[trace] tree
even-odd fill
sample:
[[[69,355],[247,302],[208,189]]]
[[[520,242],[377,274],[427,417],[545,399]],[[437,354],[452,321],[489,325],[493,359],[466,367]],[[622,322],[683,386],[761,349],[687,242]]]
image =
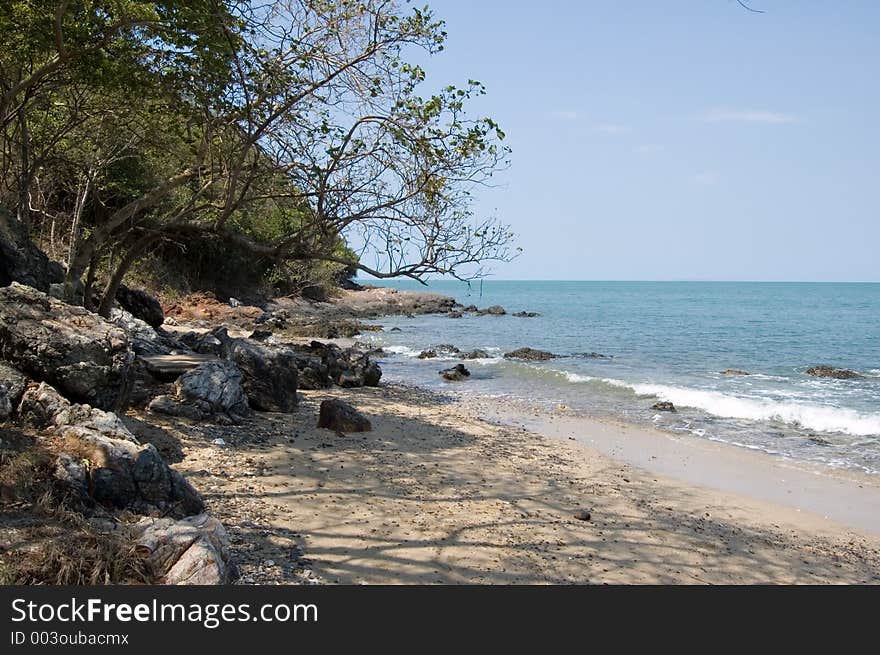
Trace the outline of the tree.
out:
[[[404,13],[385,0],[287,0],[267,4],[213,0],[189,3],[81,2],[14,3],[0,14],[0,36],[8,46],[22,34],[37,34],[51,25],[54,37],[35,41],[25,55],[9,46],[1,70],[3,96],[0,106],[4,144],[4,182],[24,221],[33,209],[54,226],[66,217],[66,295],[72,300],[83,281],[90,288],[101,270],[105,280],[99,311],[107,315],[119,284],[128,270],[155,242],[197,232],[213,234],[272,262],[324,260],[355,267],[380,277],[407,276],[418,280],[431,273],[478,277],[485,261],[510,258],[511,232],[491,219],[475,220],[470,211],[470,191],[507,163],[502,131],[490,118],[468,118],[466,101],[485,90],[474,80],[462,89],[450,86],[424,99],[417,94],[426,75],[404,59],[412,47],[437,53],[446,39],[442,24],[425,8]],[[342,236],[359,245],[357,260],[338,247]],[[258,229],[268,216],[276,217],[273,230]]]

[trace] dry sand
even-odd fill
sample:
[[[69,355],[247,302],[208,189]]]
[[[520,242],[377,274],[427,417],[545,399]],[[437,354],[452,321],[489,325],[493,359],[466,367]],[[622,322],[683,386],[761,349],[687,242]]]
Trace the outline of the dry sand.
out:
[[[586,442],[600,426],[587,422],[567,424],[552,437],[488,422],[480,416],[504,416],[504,408],[469,405],[417,389],[385,385],[377,389],[307,391],[296,415],[259,415],[245,426],[220,428],[149,417],[158,427],[141,426],[168,449],[183,448],[177,467],[204,493],[210,510],[229,528],[246,583],[324,582],[349,584],[408,583],[876,583],[880,578],[880,540],[877,536],[786,505],[638,467],[569,438],[573,430]],[[373,422],[373,432],[345,436],[315,428],[319,401],[332,397],[344,398],[366,413]],[[586,522],[573,516],[583,509],[592,515]],[[210,444],[220,436],[227,445]]]

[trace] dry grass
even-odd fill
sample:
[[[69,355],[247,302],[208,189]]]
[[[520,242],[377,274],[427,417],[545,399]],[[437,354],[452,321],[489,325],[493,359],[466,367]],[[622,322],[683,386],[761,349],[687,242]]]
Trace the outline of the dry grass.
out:
[[[90,585],[113,584],[152,584],[157,576],[124,529],[108,531],[97,529],[82,512],[97,513],[101,508],[86,508],[57,484],[53,477],[54,461],[60,451],[77,457],[94,458],[94,454],[84,443],[73,440],[46,441],[21,451],[0,451],[0,578],[0,584]],[[114,521],[103,521],[113,527]],[[70,448],[78,443],[80,449]]]

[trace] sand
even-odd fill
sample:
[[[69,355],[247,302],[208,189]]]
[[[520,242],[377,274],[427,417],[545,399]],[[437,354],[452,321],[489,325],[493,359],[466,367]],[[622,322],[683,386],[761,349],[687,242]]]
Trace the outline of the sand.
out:
[[[690,583],[876,583],[880,578],[880,540],[875,534],[787,505],[653,471],[607,455],[585,443],[602,425],[589,422],[559,424],[565,417],[544,416],[547,436],[531,430],[489,423],[483,416],[522,418],[491,401],[465,402],[412,388],[384,385],[379,388],[303,392],[303,401],[294,415],[264,414],[238,428],[201,426],[150,417],[153,440],[182,449],[177,465],[205,496],[209,510],[228,527],[242,571],[241,583],[444,584]],[[366,413],[374,424],[371,433],[341,435],[315,427],[319,401],[332,397],[344,398]],[[574,517],[581,510],[590,513],[589,521]],[[226,445],[210,443],[220,436]]]

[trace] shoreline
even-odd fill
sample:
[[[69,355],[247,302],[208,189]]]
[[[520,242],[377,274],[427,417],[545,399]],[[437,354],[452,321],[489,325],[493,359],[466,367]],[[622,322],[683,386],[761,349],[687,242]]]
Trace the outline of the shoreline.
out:
[[[491,401],[482,406],[490,412],[490,422],[511,427],[524,427],[529,431],[557,441],[574,440],[606,457],[679,482],[725,493],[731,493],[760,502],[787,507],[812,519],[816,528],[830,530],[841,526],[880,537],[880,478],[848,469],[840,469],[785,457],[718,440],[704,439],[616,419],[592,417],[582,413],[555,411],[538,415],[524,407],[513,409],[507,402],[503,412],[498,404]]]
[[[490,422],[487,404],[464,403],[420,388],[394,384],[371,388],[307,391],[295,415],[266,415],[258,424],[236,430],[243,438],[227,437],[228,447],[210,445],[210,433],[185,445],[186,457],[176,466],[200,488],[213,513],[228,526],[242,571],[242,583],[440,584],[525,583],[878,583],[880,538],[787,506],[654,473],[603,454],[589,444]],[[314,427],[320,400],[344,397],[373,420],[373,432],[343,436]],[[581,509],[592,514],[587,522],[573,517]]]

